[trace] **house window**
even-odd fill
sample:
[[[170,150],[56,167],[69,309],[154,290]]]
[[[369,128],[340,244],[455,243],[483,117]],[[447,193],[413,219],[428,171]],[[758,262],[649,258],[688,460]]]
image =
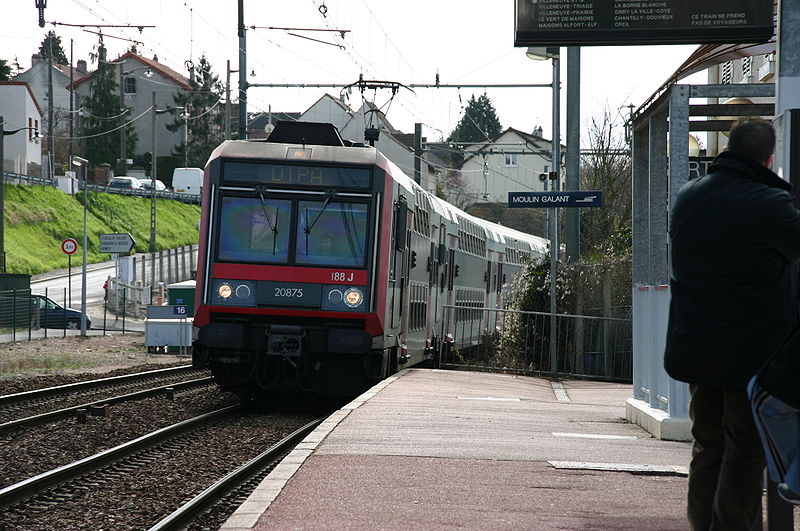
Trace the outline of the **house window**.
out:
[[[517,166],[517,154],[513,153],[509,153],[505,154],[505,161],[504,165],[507,166]]]
[[[123,80],[124,94],[136,94],[136,77],[124,77]]]
[[[744,82],[749,82],[749,78],[751,77],[752,73],[752,69],[753,57],[749,56],[742,59],[742,74]]]

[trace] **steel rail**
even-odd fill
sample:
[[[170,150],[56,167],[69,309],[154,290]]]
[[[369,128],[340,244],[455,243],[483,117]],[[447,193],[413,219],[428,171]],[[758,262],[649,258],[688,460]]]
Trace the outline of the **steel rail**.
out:
[[[174,367],[101,379],[97,379],[69,384],[5,395],[0,396],[0,406],[3,406],[24,401],[35,400],[50,396],[83,390],[104,385],[116,385],[132,381],[146,379],[151,377],[169,375],[173,373],[190,372],[192,369],[192,365],[182,365],[184,366]]]
[[[204,511],[212,504],[249,479],[278,456],[292,448],[316,428],[326,417],[322,417],[305,425],[246,463],[219,480],[155,525],[151,527],[148,531],[169,531],[181,529],[197,515]]]
[[[91,456],[40,474],[4,488],[0,490],[0,508],[4,508],[33,494],[62,484],[105,466],[130,456],[138,452],[155,446],[164,441],[195,429],[203,424],[239,413],[242,408],[242,403],[186,420],[150,433]]]
[[[84,409],[88,410],[101,407],[105,405],[138,399],[156,395],[166,391],[169,388],[180,390],[191,387],[213,382],[213,377],[206,377],[198,379],[170,384],[109,398],[103,399],[88,403],[69,407],[15,420],[0,424],[0,434],[8,432],[22,427],[35,425],[62,418],[68,417],[80,409]]]

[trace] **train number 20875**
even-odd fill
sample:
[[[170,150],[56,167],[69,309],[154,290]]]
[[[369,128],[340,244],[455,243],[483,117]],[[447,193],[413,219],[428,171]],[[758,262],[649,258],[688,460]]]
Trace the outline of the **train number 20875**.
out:
[[[303,288],[296,288],[274,287],[274,296],[282,298],[303,298]]]

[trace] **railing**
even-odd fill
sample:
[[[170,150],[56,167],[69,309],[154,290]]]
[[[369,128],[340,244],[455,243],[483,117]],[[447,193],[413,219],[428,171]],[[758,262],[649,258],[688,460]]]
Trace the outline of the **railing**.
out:
[[[152,193],[148,190],[142,188],[138,189],[128,189],[111,187],[89,183],[88,182],[87,187],[89,191],[119,194],[129,196],[148,198],[152,198]],[[4,174],[5,183],[10,184],[20,184],[46,186],[54,186],[54,180],[14,173],[5,171]],[[175,200],[186,203],[199,204],[201,196],[194,194],[184,194],[165,190],[156,192],[156,198]],[[79,182],[79,189],[83,189],[83,184]]]
[[[584,377],[609,381],[632,382],[632,320],[628,318],[595,317],[502,309],[491,309],[447,305],[443,323],[449,323],[441,335],[444,339],[438,360],[441,367],[510,372],[519,374]],[[556,319],[556,366],[551,368],[550,353],[550,324],[552,319]]]

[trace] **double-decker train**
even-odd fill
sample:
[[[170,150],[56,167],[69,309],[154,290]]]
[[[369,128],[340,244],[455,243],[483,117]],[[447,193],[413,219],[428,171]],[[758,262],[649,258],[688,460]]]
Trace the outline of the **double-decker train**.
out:
[[[474,217],[426,191],[373,147],[344,141],[332,124],[280,122],[266,141],[226,141],[213,152],[205,169],[193,335],[193,364],[198,367],[209,366],[220,386],[241,393],[308,391],[324,395],[352,395],[402,368],[435,359],[441,348],[459,348],[479,342],[481,335],[496,330],[491,311],[444,311],[447,305],[475,308],[499,308],[505,287],[527,262],[545,254],[548,241]],[[453,344],[455,327],[468,331]]]

